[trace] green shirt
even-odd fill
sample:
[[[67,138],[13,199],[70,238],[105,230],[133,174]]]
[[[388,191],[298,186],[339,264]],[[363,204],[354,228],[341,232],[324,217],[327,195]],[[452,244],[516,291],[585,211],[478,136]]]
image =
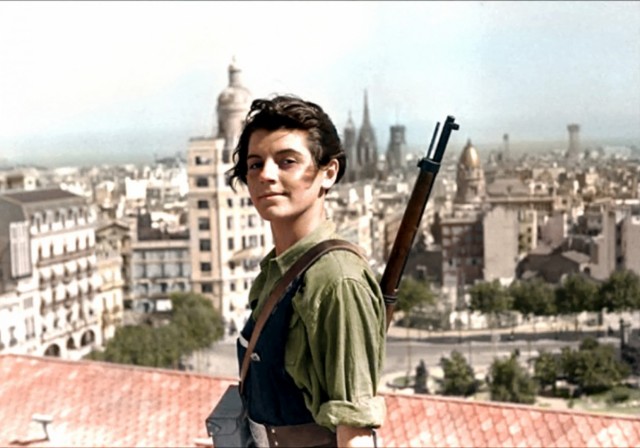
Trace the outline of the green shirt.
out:
[[[306,405],[317,423],[333,430],[339,425],[358,427],[379,426],[383,423],[385,412],[384,399],[377,394],[385,347],[385,308],[380,288],[366,261],[357,255],[343,250],[334,250],[320,258],[306,272],[303,285],[292,300],[293,311],[285,352],[285,369],[303,393]],[[339,238],[331,221],[327,221],[276,258],[274,249],[262,260],[260,273],[252,286],[249,297],[255,319],[273,287],[291,265],[307,250],[317,243],[327,239]]]

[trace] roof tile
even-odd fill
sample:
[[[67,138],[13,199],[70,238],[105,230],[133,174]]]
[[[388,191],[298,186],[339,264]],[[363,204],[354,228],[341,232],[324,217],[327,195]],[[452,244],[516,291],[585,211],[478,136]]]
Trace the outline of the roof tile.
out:
[[[228,386],[237,382],[235,378],[218,378],[207,375],[84,361],[74,362],[57,359],[10,355],[0,355],[0,422],[0,446],[11,446],[19,442],[31,441],[39,446],[150,446],[193,446],[207,439],[204,420]],[[406,395],[389,393],[384,395],[387,403],[387,420],[379,432],[382,446],[391,447],[410,446],[477,447],[630,446],[640,446],[640,418],[544,409],[528,406],[425,395]],[[36,441],[43,436],[42,428],[30,419],[34,413],[52,414],[53,422],[50,426],[52,438],[49,442]]]

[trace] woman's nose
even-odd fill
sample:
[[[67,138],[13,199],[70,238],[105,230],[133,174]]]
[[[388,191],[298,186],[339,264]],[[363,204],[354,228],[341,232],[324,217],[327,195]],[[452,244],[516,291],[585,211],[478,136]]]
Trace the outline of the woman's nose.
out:
[[[277,177],[277,172],[278,166],[274,161],[270,160],[265,160],[264,164],[260,173],[260,181],[274,181]]]

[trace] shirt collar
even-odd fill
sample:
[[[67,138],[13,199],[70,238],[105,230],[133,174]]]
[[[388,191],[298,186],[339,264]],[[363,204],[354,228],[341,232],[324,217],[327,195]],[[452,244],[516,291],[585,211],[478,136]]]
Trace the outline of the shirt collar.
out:
[[[314,230],[278,256],[275,255],[275,248],[270,251],[265,258],[261,261],[260,266],[263,271],[267,269],[269,263],[277,265],[281,273],[286,272],[301,255],[318,243],[334,236],[336,227],[333,221],[328,219],[324,221]]]

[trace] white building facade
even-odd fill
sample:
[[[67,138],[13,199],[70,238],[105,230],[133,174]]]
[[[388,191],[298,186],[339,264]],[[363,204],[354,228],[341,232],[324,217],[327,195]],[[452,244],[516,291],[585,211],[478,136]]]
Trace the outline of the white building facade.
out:
[[[229,187],[226,173],[232,166],[232,153],[238,141],[251,101],[251,94],[242,84],[240,76],[241,72],[236,63],[229,65],[229,84],[218,96],[217,115],[218,130],[208,137],[191,138],[189,142],[187,168],[189,183],[188,203],[191,264],[191,279],[193,291],[207,296],[221,313],[226,322],[228,334],[233,334],[241,329],[249,314],[248,294],[252,283],[259,271],[259,262],[273,246],[269,224],[260,218],[252,204],[247,189],[238,184],[236,193]]]
[[[102,344],[101,320],[102,306],[99,299],[100,282],[95,251],[95,241],[94,216],[84,198],[60,189],[8,192],[0,197],[0,261],[2,268],[2,323],[6,322],[9,315],[12,323],[7,329],[4,323],[1,330],[3,338],[8,338],[12,351],[37,355],[57,356],[68,359],[79,359],[90,352],[94,346]]]

